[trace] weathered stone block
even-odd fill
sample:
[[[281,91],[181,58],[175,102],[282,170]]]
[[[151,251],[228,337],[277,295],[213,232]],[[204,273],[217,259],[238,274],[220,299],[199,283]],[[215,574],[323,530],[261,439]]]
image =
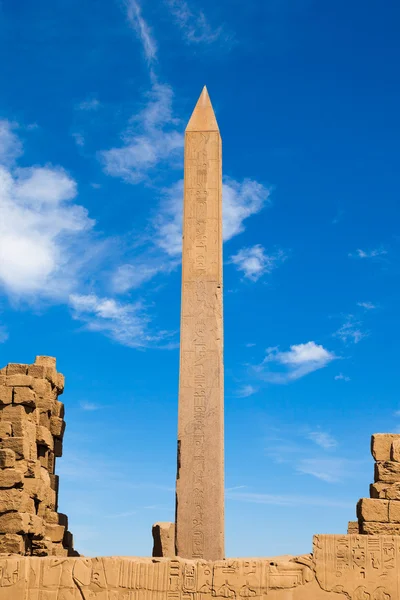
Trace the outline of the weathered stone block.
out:
[[[60,417],[58,418],[64,419],[65,414],[65,410],[64,405],[62,402],[58,401],[55,404],[54,412],[55,416]]]
[[[54,442],[53,437],[50,432],[47,428],[40,425],[39,424],[36,428],[36,440],[38,444],[43,445],[52,450],[53,450],[54,446]]]
[[[24,537],[20,535],[16,534],[0,534],[0,554],[25,554],[25,550],[26,544]]]
[[[376,483],[370,484],[370,497],[375,499],[379,498],[384,499],[386,498],[386,488],[391,485],[388,483],[383,483],[380,482]]]
[[[51,556],[63,557],[67,557],[68,555],[68,549],[64,548],[62,544],[60,543],[53,544],[51,550]]]
[[[347,534],[358,534],[359,532],[359,525],[358,521],[349,521],[348,523]]]
[[[62,440],[59,438],[55,438],[54,441],[54,451],[55,457],[61,457],[62,455],[62,448],[63,450]]]
[[[20,511],[22,503],[23,497],[23,492],[22,488],[12,488],[10,489],[4,489],[0,490],[0,514],[8,511]]]
[[[363,498],[358,501],[357,507],[357,515],[358,519],[364,521],[385,522],[389,522],[389,504],[388,500],[374,499],[367,498]]]
[[[36,406],[36,398],[33,389],[26,387],[18,387],[14,390],[13,401],[14,404],[20,404],[28,406],[35,408]]]
[[[18,470],[11,468],[8,469],[0,470],[0,488],[4,488],[21,487],[23,479],[21,474]],[[0,530],[1,532],[1,527]]]
[[[12,403],[12,399],[13,391],[11,387],[1,386],[0,387],[0,406],[3,405],[8,405]]]
[[[400,482],[400,463],[392,461],[387,461],[383,462],[375,462],[375,482],[391,483],[395,483]]]
[[[10,437],[5,439],[0,443],[1,449],[8,449],[12,450],[15,454],[17,459],[30,459],[30,450],[28,440],[24,437]]]
[[[28,365],[26,364],[13,363],[9,363],[6,368],[6,374],[9,375],[14,375],[21,374],[25,375],[27,372]]]
[[[59,521],[58,513],[49,509],[46,509],[45,516],[46,517],[44,517],[47,524],[54,524],[58,525],[60,524]]]
[[[6,386],[11,387],[18,387],[22,386],[27,387],[32,387],[34,379],[31,376],[19,374],[20,375],[7,375],[6,378]]]
[[[391,461],[391,446],[393,441],[400,438],[400,434],[373,434],[371,438],[371,453],[375,460],[380,462],[387,461]]]
[[[400,439],[395,439],[392,441],[391,448],[391,454],[390,459],[393,461],[400,462]]]
[[[0,515],[0,532],[4,533],[15,534],[27,534],[31,532],[31,515],[24,513],[11,512]]]
[[[24,477],[29,478],[40,478],[40,460],[20,460],[16,462],[15,468],[21,472]]]
[[[68,529],[68,518],[66,514],[62,513],[57,513],[58,515],[58,523],[63,526],[66,528],[64,529]]]
[[[58,524],[46,523],[45,526],[45,534],[53,543],[57,543],[57,542],[61,543],[63,539],[65,530],[64,526]]]
[[[175,557],[175,524],[171,522],[159,522],[154,524],[152,528],[153,542],[153,548],[152,557]]]
[[[400,524],[394,523],[388,523],[368,522],[360,522],[360,533],[364,534],[373,535],[400,535]]]
[[[12,426],[11,422],[4,421],[0,421],[0,441],[12,435]],[[1,414],[0,412],[0,416],[1,418]]]
[[[65,422],[61,418],[54,416],[53,415],[50,419],[50,431],[52,435],[58,438],[60,438],[63,436],[65,427]]]
[[[45,376],[45,367],[42,365],[38,365],[34,364],[32,365],[28,365],[27,374],[33,377],[38,378],[44,378]]]
[[[12,449],[4,448],[0,450],[0,468],[4,469],[7,468],[11,468],[15,466],[16,457],[15,453]]]
[[[52,543],[50,539],[42,536],[33,536],[32,541],[32,556],[42,557],[49,556],[51,553]]]
[[[56,359],[55,357],[45,356],[36,356],[35,361],[35,365],[40,365],[46,367],[51,367],[56,368]]]
[[[392,500],[390,501],[389,502],[389,522],[399,523],[400,525],[400,501]]]

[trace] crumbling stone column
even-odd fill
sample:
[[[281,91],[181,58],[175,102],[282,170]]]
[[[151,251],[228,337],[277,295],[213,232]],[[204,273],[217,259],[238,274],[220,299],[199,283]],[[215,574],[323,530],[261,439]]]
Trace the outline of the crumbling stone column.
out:
[[[38,556],[79,556],[73,549],[73,540],[68,528],[67,516],[58,512],[58,477],[55,473],[55,460],[62,455],[62,440],[65,428],[64,415],[64,405],[57,400],[64,388],[64,376],[56,371],[56,359],[51,357],[38,356],[32,365],[11,363],[0,370],[0,553],[9,553]]]
[[[374,482],[370,487],[370,498],[361,498],[357,505],[357,516],[358,520],[357,529],[359,534],[375,534],[400,535],[400,434],[373,434],[371,440],[371,452],[375,460],[375,471]],[[349,532],[355,528],[355,522],[349,522]]]

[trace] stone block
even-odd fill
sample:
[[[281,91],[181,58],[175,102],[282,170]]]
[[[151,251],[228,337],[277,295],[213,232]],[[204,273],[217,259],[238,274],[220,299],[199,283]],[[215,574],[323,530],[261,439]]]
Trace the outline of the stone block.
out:
[[[45,525],[42,518],[40,516],[33,514],[34,515],[30,515],[30,528],[29,533],[36,535],[44,535],[45,533]]]
[[[44,378],[45,376],[45,367],[42,365],[38,365],[34,364],[32,365],[28,365],[27,374],[33,377],[38,378]]]
[[[36,460],[20,460],[16,463],[15,468],[17,469],[22,473],[23,477],[30,478],[35,478],[40,479],[40,461]]]
[[[391,448],[391,454],[390,459],[393,461],[400,462],[400,439],[395,439],[392,441]]]
[[[65,426],[65,422],[61,418],[54,416],[53,415],[50,419],[50,431],[53,436],[58,438],[62,438],[64,433]]]
[[[58,401],[55,404],[54,412],[54,416],[56,416],[62,419],[64,419],[65,414],[65,410],[64,405],[62,402]]]
[[[52,391],[52,388],[50,382],[45,379],[38,379],[34,378],[33,381],[33,385],[32,387],[35,393],[40,397],[44,397],[51,394],[53,398],[54,401],[55,399],[55,395]]]
[[[47,428],[40,425],[39,424],[36,428],[36,440],[38,444],[43,445],[52,450],[53,450],[54,446],[54,441],[53,437],[50,432]]]
[[[4,488],[21,487],[23,480],[22,474],[18,470],[11,468],[8,469],[0,470],[0,488]]]
[[[374,499],[367,498],[363,498],[358,501],[357,507],[357,515],[358,519],[363,521],[384,522],[389,522],[389,504],[388,500]]]
[[[46,510],[44,518],[47,524],[54,524],[59,525],[59,518],[58,513],[49,509],[46,509]]]
[[[9,489],[0,489],[0,514],[8,511],[20,511],[22,505],[23,499],[23,492],[22,488],[13,488]]]
[[[11,387],[32,387],[34,379],[31,376],[19,374],[17,375],[7,375],[6,378],[6,386]]]
[[[25,554],[26,542],[24,536],[16,534],[0,534],[0,554]]]
[[[53,544],[51,550],[51,556],[63,557],[67,557],[68,555],[68,549],[64,548],[62,544],[60,543]]]
[[[62,448],[63,450],[62,440],[59,438],[55,438],[54,441],[54,451],[55,457],[61,457],[62,455]]]
[[[34,556],[43,557],[51,555],[52,544],[51,539],[41,536],[32,536],[32,555]]]
[[[377,461],[382,462],[391,460],[391,446],[393,441],[400,438],[400,434],[373,434],[371,438],[371,451],[373,458]]]
[[[383,462],[375,462],[375,483],[379,482],[388,483],[396,483],[400,482],[400,463],[392,461],[387,461]]]
[[[45,534],[53,543],[57,543],[57,542],[61,543],[63,539],[65,530],[64,526],[58,524],[46,523],[45,526]]]
[[[59,476],[54,474],[53,474],[51,475],[50,476],[50,486],[52,490],[54,490],[58,495],[59,483]]]
[[[44,483],[47,488],[50,488],[51,486],[51,481],[50,476],[46,468],[42,466],[40,468],[40,480]]]
[[[5,421],[0,421],[0,441],[4,439],[4,438],[11,437],[12,433],[12,426],[11,422]],[[1,417],[1,412],[0,415]]]
[[[26,364],[13,363],[9,363],[6,368],[6,374],[9,375],[14,375],[21,374],[25,375],[27,372],[28,365]]]
[[[58,523],[63,526],[66,528],[64,529],[68,529],[68,516],[63,513],[57,513],[58,515]]]
[[[400,524],[400,501],[393,500],[389,500],[389,522],[398,523]]]
[[[36,398],[33,389],[26,387],[18,387],[14,390],[13,401],[14,404],[20,404],[28,406],[35,408],[36,406]]]
[[[0,387],[0,406],[3,405],[8,405],[12,403],[12,401],[13,391],[11,387],[1,386]]]
[[[367,522],[360,522],[360,534],[377,535],[389,535],[391,536],[396,535],[400,535],[400,524],[394,523],[389,523]]]
[[[31,532],[31,515],[24,513],[10,512],[0,515],[0,532],[6,534],[27,534]]]
[[[166,557],[170,558],[175,556],[175,524],[171,522],[159,522],[154,524],[152,528],[153,542],[153,548],[152,557]]]
[[[348,523],[347,534],[358,534],[359,532],[359,525],[358,521],[349,521]]]
[[[380,482],[376,483],[370,484],[370,497],[375,499],[379,498],[384,499],[386,498],[386,489],[391,485],[388,483],[383,483]]]
[[[70,549],[73,549],[73,536],[71,532],[67,530],[66,530],[64,535],[63,542],[62,541],[64,548]]]
[[[7,468],[11,468],[15,466],[16,456],[15,452],[11,449],[5,448],[1,449],[0,450],[0,468],[4,469]]]
[[[39,415],[39,425],[45,427],[50,430],[50,419],[51,411],[47,410],[40,410]]]
[[[22,459],[30,459],[30,452],[29,443],[26,437],[10,437],[5,439],[0,443],[1,449],[8,449],[12,450],[15,454],[17,460]]]
[[[51,367],[56,368],[56,359],[55,357],[45,356],[36,356],[34,365],[40,365],[46,367]]]
[[[48,452],[48,470],[49,474],[54,474],[55,472],[55,458],[54,451],[53,453],[50,449]]]

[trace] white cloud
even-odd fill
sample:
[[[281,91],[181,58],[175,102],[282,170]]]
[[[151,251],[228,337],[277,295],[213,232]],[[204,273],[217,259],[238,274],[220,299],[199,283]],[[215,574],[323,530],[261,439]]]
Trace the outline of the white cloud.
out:
[[[83,135],[79,133],[75,132],[76,133],[72,133],[72,137],[73,137],[77,146],[83,147],[85,144],[85,140]]]
[[[361,249],[357,249],[355,253],[349,253],[349,256],[353,258],[358,258],[362,259],[367,258],[374,258],[382,256],[387,254],[387,252],[384,248],[380,247],[380,248],[373,249],[368,251],[365,251]]]
[[[70,294],[70,304],[73,311],[73,318],[84,321],[88,330],[104,333],[104,334],[125,346],[136,348],[141,348],[153,345],[167,337],[168,333],[162,331],[155,335],[150,334],[148,327],[150,320],[144,309],[143,305],[139,302],[131,304],[124,304],[110,298],[101,298],[93,294],[88,295]]]
[[[86,100],[79,103],[76,108],[79,110],[86,111],[95,111],[99,109],[101,105],[98,99],[96,98],[90,98]]]
[[[17,124],[4,120],[0,120],[0,164],[7,165],[11,165],[23,152],[22,144],[13,130],[17,128]]]
[[[97,410],[101,407],[100,406],[94,403],[85,401],[82,401],[80,404],[81,409],[85,411],[92,412]]]
[[[198,43],[210,44],[222,39],[225,41],[229,40],[229,37],[224,31],[223,27],[213,28],[209,23],[205,15],[201,10],[195,9],[192,10],[186,0],[166,0],[169,8],[177,24],[182,30],[185,40],[189,43],[200,44]]]
[[[378,308],[371,302],[358,302],[357,305],[367,310],[372,310]]]
[[[261,211],[264,207],[270,203],[270,197],[271,189],[256,181],[247,178],[240,182],[225,176],[223,186],[223,233],[225,241],[244,231],[244,221],[249,217]]]
[[[115,147],[100,153],[105,172],[114,177],[120,177],[130,183],[137,183],[146,179],[150,171],[161,164],[173,166],[177,156],[181,156],[183,147],[183,135],[172,128],[177,122],[172,113],[172,103],[173,93],[171,87],[164,84],[154,83],[148,95],[148,101],[144,108],[136,115],[131,118],[131,124],[122,137],[124,144],[119,147]]]
[[[2,343],[6,342],[9,337],[9,335],[5,327],[6,326],[0,325],[0,343]]]
[[[274,254],[266,254],[264,248],[259,244],[250,247],[240,249],[237,254],[233,255],[229,261],[235,264],[238,270],[243,272],[245,277],[254,282],[258,280],[264,273],[269,273],[285,260],[284,252],[280,250]]]
[[[337,446],[337,442],[329,433],[319,430],[307,433],[308,440],[309,439],[319,446],[324,449],[329,449]]]
[[[258,391],[257,388],[252,385],[248,384],[243,386],[237,390],[236,395],[237,397],[241,398],[245,398],[255,394]]]
[[[89,218],[86,209],[72,201],[77,195],[76,183],[62,168],[49,166],[43,167],[8,168],[0,164],[0,283],[8,293],[17,296],[35,294],[46,296],[61,296],[71,287],[82,259],[82,249],[78,247],[83,234],[92,228],[94,222]]]
[[[363,339],[369,335],[369,332],[362,331],[361,326],[362,326],[362,322],[358,320],[352,315],[348,315],[345,320],[344,324],[332,335],[339,338],[345,343],[352,342],[356,344]]]
[[[125,0],[125,4],[127,11],[127,17],[130,24],[137,34],[142,44],[144,53],[147,61],[150,64],[156,60],[157,54],[157,45],[152,35],[151,29],[143,17],[141,6],[137,0]]]
[[[313,340],[307,343],[290,346],[290,351],[282,352],[277,348],[271,348],[267,349],[265,357],[261,365],[255,367],[256,372],[265,380],[274,383],[283,384],[300,378],[310,373],[326,366],[333,360],[337,358],[334,354],[327,350],[321,345],[316,344]],[[270,369],[271,364],[275,365],[275,370]]]
[[[347,382],[351,380],[351,378],[342,374],[343,373],[340,373],[333,378],[336,380],[341,380]]]
[[[341,508],[350,508],[353,506],[350,502],[346,502],[329,498],[319,497],[314,495],[308,496],[302,496],[290,494],[284,495],[249,492],[239,492],[226,490],[226,496],[228,500],[236,500],[249,503],[273,505],[292,507],[305,506],[317,506]]]
[[[345,459],[335,458],[310,458],[300,460],[296,468],[297,471],[304,474],[311,475],[319,479],[329,483],[334,483],[339,481],[349,475],[348,463]]]

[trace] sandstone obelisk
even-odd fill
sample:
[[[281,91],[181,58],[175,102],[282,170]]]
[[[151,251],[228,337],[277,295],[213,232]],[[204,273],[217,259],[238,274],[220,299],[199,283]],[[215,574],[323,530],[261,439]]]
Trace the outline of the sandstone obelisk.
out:
[[[180,360],[178,432],[178,463],[176,489],[176,555],[185,558],[216,560],[224,558],[224,447],[223,345],[222,282],[222,168],[221,139],[218,126],[206,87],[204,87],[185,131],[184,170],[184,196]]]

